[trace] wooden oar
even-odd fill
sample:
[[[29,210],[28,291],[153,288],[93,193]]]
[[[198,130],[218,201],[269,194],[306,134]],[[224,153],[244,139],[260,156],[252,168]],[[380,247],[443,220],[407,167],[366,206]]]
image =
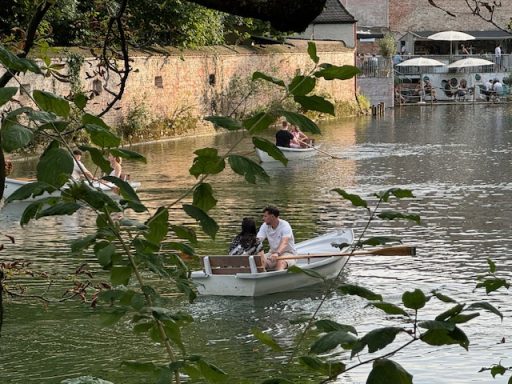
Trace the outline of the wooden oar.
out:
[[[334,159],[342,159],[342,158],[331,154],[325,151],[321,150],[321,149],[299,139],[298,138],[299,143],[301,143],[313,149],[330,157]]]
[[[358,256],[369,255],[392,256],[412,256],[416,255],[416,247],[410,246],[396,246],[394,247],[388,247],[365,251],[354,252],[352,253],[348,252],[318,253],[298,255],[291,255],[281,256],[277,258],[278,260],[299,259],[317,258],[321,257],[344,256]]]

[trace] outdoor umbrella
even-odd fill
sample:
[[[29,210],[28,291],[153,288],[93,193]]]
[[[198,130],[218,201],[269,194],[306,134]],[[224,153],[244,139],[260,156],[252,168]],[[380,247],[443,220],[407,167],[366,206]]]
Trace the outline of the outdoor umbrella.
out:
[[[431,67],[442,66],[446,65],[444,63],[437,60],[424,57],[419,57],[407,60],[406,60],[396,65],[399,66],[408,66],[427,67]],[[420,83],[422,88],[422,92],[420,94],[420,103],[424,102],[422,98],[423,94],[423,85],[422,76],[420,73]]]
[[[494,65],[495,63],[491,61],[479,58],[472,57],[468,57],[454,62],[448,65],[448,68],[461,68],[474,67],[479,66]]]
[[[428,39],[442,41],[450,41],[450,56],[452,56],[452,45],[453,41],[462,41],[473,40],[476,38],[475,37],[469,34],[463,32],[455,31],[442,31],[444,32],[439,32],[428,36]]]

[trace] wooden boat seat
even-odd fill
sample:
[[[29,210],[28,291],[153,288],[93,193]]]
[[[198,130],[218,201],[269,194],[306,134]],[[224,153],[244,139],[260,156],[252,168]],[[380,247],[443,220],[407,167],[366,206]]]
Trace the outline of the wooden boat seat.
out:
[[[202,259],[204,269],[206,274],[211,275],[215,274],[220,275],[233,275],[239,273],[253,273],[264,272],[264,268],[261,264],[260,256],[256,255],[252,256],[242,255],[244,256],[207,256]]]

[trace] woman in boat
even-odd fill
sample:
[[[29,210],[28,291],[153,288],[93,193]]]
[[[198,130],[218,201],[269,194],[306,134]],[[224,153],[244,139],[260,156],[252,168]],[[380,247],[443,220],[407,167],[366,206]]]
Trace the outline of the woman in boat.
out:
[[[255,255],[259,253],[262,249],[263,245],[260,241],[256,236],[257,233],[255,220],[247,217],[242,219],[242,230],[233,240],[229,248],[228,255]]]
[[[297,148],[306,148],[311,146],[311,139],[300,130],[297,126],[293,125],[291,125],[291,132],[294,138],[290,144],[290,147]]]
[[[120,157],[110,154],[109,156],[109,160],[112,171],[109,175],[109,176],[113,176],[124,179],[122,172],[122,164],[121,166],[122,161]]]

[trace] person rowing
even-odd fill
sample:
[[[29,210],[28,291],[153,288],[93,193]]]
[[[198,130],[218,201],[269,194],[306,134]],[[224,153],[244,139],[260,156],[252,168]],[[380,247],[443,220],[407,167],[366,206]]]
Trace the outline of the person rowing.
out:
[[[267,238],[270,248],[269,252],[264,255],[262,250],[260,254],[265,270],[283,270],[295,264],[295,260],[283,260],[277,259],[281,256],[288,255],[297,255],[292,228],[288,222],[278,217],[280,213],[278,208],[274,206],[266,206],[263,211],[263,222],[256,236],[262,242]]]

